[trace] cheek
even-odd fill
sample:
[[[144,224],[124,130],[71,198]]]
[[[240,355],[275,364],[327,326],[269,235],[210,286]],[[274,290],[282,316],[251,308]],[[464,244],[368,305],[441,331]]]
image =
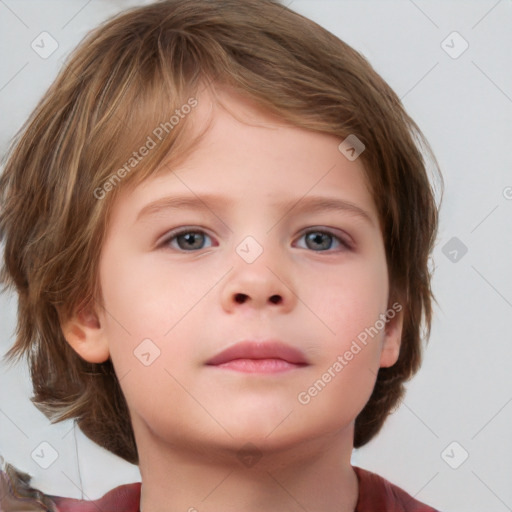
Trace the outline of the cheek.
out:
[[[173,403],[178,404],[183,391],[178,382],[190,387],[186,380],[192,369],[182,362],[187,361],[192,365],[198,356],[192,343],[186,342],[191,318],[197,323],[194,306],[198,304],[212,285],[212,276],[193,274],[191,278],[183,279],[183,275],[169,272],[169,266],[148,258],[131,258],[125,254],[122,258],[114,258],[106,251],[100,267],[100,276],[105,307],[102,317],[102,322],[108,341],[111,358],[122,388],[131,409],[142,410],[149,416],[162,408],[155,403],[158,396],[173,397]]]
[[[296,397],[298,418],[302,424],[309,422],[320,423],[323,430],[329,432],[337,430],[351,424],[367,403],[374,388],[376,377],[376,360],[373,353],[362,347],[360,353],[352,353],[350,361],[344,353],[332,358],[331,362],[322,368],[322,372],[312,377]]]
[[[317,415],[325,419],[332,428],[348,422],[357,416],[368,400],[372,392],[379,367],[381,348],[384,336],[384,324],[379,316],[387,310],[388,291],[387,270],[382,258],[375,258],[372,263],[356,264],[324,277],[318,287],[311,287],[311,303],[319,304],[315,314],[322,322],[317,321],[318,333],[323,332],[322,350],[306,385],[297,397],[297,401],[303,407],[302,414],[311,418]]]
[[[371,261],[356,261],[352,264],[323,276],[322,282],[315,286],[310,286],[310,290],[306,294],[313,298],[310,303],[319,305],[315,312],[325,325],[325,331],[329,341],[328,346],[334,349],[341,350],[361,333],[374,326],[380,315],[386,311],[388,299],[388,286],[387,269],[384,258],[375,256]]]
[[[211,273],[203,275],[196,271],[188,273],[176,270],[161,256],[155,257],[151,254],[131,258],[126,255],[115,260],[107,251],[100,272],[103,296],[107,312],[105,322],[108,330],[113,332],[108,341],[114,345],[117,341],[117,334],[121,334],[124,339],[129,332],[133,342],[147,338],[158,340],[165,343],[171,332],[194,306],[200,302],[214,282]],[[124,333],[118,330],[119,326],[123,327]]]
[[[324,332],[322,339],[322,348],[317,360],[297,397],[298,407],[304,421],[311,421],[315,418],[322,418],[326,430],[333,430],[348,424],[356,417],[366,404],[373,390],[380,362],[381,349],[384,336],[384,324],[378,315],[386,312],[387,300],[387,282],[381,275],[377,265],[373,272],[365,266],[365,272],[352,272],[331,281],[329,290],[322,299],[322,310],[319,314],[324,320],[327,327],[319,325],[319,332]]]

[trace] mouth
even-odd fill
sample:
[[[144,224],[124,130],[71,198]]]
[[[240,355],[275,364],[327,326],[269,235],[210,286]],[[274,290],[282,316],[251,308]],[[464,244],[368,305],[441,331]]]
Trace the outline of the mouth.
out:
[[[216,355],[205,364],[208,366],[213,366],[222,369],[236,371],[246,373],[277,373],[297,369],[309,365],[303,353],[299,350],[295,348],[278,341],[267,341],[261,342],[247,341],[243,341],[232,346]]]

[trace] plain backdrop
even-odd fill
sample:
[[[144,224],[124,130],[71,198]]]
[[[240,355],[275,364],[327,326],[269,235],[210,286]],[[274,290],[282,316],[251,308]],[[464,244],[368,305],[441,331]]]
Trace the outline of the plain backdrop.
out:
[[[511,0],[451,1],[395,0],[391,1],[287,0],[286,5],[314,20],[363,53],[400,96],[406,108],[429,139],[446,180],[439,236],[432,263],[435,268],[434,286],[437,302],[431,338],[419,374],[410,382],[404,403],[388,420],[378,438],[353,454],[353,463],[383,475],[418,498],[446,512],[512,511],[512,380],[511,376],[512,252],[511,233],[512,211],[512,4]],[[100,22],[123,9],[144,2],[96,0],[0,0],[0,45],[2,56],[0,71],[0,153],[4,154],[10,141],[54,78],[65,58],[87,32]],[[69,422],[53,425],[29,402],[31,387],[25,365],[10,367],[0,363],[0,455],[33,476],[33,484],[48,493],[95,499],[119,483],[140,480],[138,470],[92,443]],[[5,353],[14,341],[16,298],[4,295],[0,297],[0,353]],[[59,45],[49,57],[36,52],[31,43],[40,41],[42,32],[48,32],[46,52]],[[43,450],[51,464],[45,470],[35,455]]]

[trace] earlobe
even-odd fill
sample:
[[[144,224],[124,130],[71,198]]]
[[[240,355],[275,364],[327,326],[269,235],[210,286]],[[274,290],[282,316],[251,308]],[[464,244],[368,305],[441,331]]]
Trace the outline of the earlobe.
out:
[[[390,367],[394,365],[398,359],[400,351],[403,327],[403,319],[404,317],[403,308],[400,304],[395,303],[392,308],[388,309],[388,320],[384,329],[384,336],[380,361],[380,367]],[[395,304],[398,304],[399,308],[394,308]]]
[[[70,318],[63,320],[61,316],[61,329],[66,340],[71,347],[85,360],[92,363],[101,363],[105,361],[109,358],[108,342],[98,316],[92,306],[86,306],[76,310]]]

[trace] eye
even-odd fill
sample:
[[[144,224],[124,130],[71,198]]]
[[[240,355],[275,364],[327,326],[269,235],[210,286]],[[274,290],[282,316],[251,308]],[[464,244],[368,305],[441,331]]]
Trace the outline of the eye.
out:
[[[329,250],[338,248],[345,249],[351,249],[350,244],[341,238],[328,231],[316,229],[318,230],[310,230],[303,234],[300,239],[305,238],[305,242],[306,248],[314,250],[316,252],[323,252]]]
[[[176,249],[190,252],[203,249],[211,246],[205,245],[205,240],[211,240],[210,236],[205,233],[204,231],[196,229],[186,228],[188,229],[175,230],[169,233],[161,245],[165,247],[170,246]]]

